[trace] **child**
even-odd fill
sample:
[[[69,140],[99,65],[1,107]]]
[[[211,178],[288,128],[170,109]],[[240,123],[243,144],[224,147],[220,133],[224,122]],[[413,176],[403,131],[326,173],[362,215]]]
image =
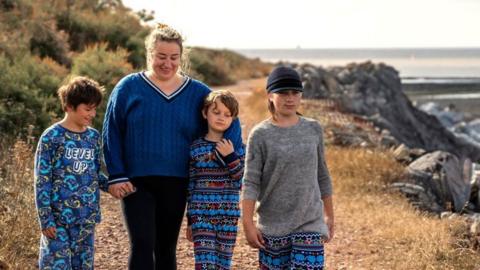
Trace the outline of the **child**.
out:
[[[324,261],[324,252],[323,243],[333,237],[334,223],[331,180],[325,163],[322,130],[318,122],[312,119],[302,117],[297,113],[303,89],[299,75],[295,70],[287,67],[277,67],[268,77],[267,86],[269,107],[272,117],[255,126],[249,136],[247,148],[242,206],[244,231],[249,245],[259,249],[259,269],[323,269]],[[253,224],[253,216],[256,201],[258,201],[258,225]]]
[[[236,152],[231,141],[224,138],[224,133],[238,114],[238,103],[233,95],[227,91],[213,91],[206,98],[203,106],[202,113],[208,124],[208,131],[205,137],[195,140],[190,149],[190,176],[187,212],[188,225],[187,232],[187,239],[194,242],[195,262],[195,269],[230,269],[231,260],[236,239],[238,219],[240,215],[239,204],[239,194],[243,172],[243,148]]]
[[[95,224],[100,222],[99,193],[99,186],[103,191],[107,190],[107,179],[100,171],[101,158],[100,137],[99,132],[89,126],[96,113],[96,107],[101,103],[103,88],[99,86],[97,82],[84,77],[75,77],[67,84],[59,88],[58,93],[65,115],[64,119],[45,130],[39,140],[35,156],[35,197],[39,220],[42,232],[40,246],[39,269],[94,269],[94,234]]]

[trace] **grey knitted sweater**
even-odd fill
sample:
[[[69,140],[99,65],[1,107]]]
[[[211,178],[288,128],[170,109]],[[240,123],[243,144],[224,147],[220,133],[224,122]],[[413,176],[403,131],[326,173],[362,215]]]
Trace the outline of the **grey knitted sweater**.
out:
[[[264,121],[254,127],[249,136],[247,148],[244,178],[243,199],[258,200],[258,228],[262,233],[272,236],[284,236],[294,232],[317,232],[327,236],[328,230],[323,218],[323,204],[321,197],[332,195],[332,186],[330,176],[325,162],[324,153],[322,129],[320,125],[316,120],[300,117],[299,122],[293,126],[284,128],[273,125],[270,119]]]

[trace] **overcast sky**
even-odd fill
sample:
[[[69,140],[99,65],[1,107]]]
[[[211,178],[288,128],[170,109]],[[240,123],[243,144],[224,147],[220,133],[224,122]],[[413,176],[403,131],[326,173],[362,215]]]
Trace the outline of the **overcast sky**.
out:
[[[233,49],[252,48],[393,48],[412,47],[480,47],[480,0],[336,0],[332,1],[316,0],[171,0],[156,1],[136,0],[123,0],[123,4],[135,10],[145,9],[155,11],[155,21],[169,24],[181,32],[186,38],[186,45]]]

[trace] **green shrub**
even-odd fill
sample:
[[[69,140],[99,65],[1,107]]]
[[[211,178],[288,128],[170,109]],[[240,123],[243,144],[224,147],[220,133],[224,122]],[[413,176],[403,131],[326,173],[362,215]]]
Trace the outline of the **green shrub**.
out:
[[[123,77],[133,71],[131,64],[127,62],[128,52],[124,49],[120,48],[115,51],[108,51],[106,42],[100,44],[96,44],[86,48],[86,50],[74,58],[71,73],[74,75],[78,75],[87,76],[97,81],[105,87],[106,91],[104,101],[97,110],[97,115],[94,122],[94,128],[101,129],[106,103],[111,91],[117,82]]]
[[[210,85],[224,85],[231,84],[239,80],[267,76],[272,67],[270,64],[263,63],[257,59],[252,60],[247,58],[242,55],[232,51],[226,50],[217,50],[195,47],[190,49],[189,57],[190,61],[190,69],[188,73],[192,76]]]
[[[33,134],[38,135],[55,119],[60,117],[60,109],[56,100],[55,95],[58,86],[67,72],[64,68],[60,66],[50,59],[41,60],[40,58],[31,56],[27,54],[11,61],[2,54],[0,54],[0,91],[0,134],[10,134],[16,136],[25,137],[28,132],[27,129],[30,125],[34,127]]]
[[[77,51],[82,51],[88,46],[96,43],[105,42],[108,44],[108,49],[125,48],[131,53],[128,59],[133,66],[137,68],[145,66],[145,58],[144,39],[149,32],[149,28],[141,25],[139,18],[132,13],[126,10],[119,9],[115,13],[108,10],[104,10],[96,12],[88,12],[80,10],[59,13],[56,17],[58,28],[65,31],[69,34],[69,43],[72,50]]]
[[[53,59],[57,62],[63,65],[69,66],[71,63],[71,61],[67,55],[69,50],[67,39],[67,37],[61,32],[56,31],[55,26],[52,26],[46,23],[41,22],[33,24],[32,36],[30,40],[30,50],[33,54],[38,55],[43,58],[45,57],[49,57]]]

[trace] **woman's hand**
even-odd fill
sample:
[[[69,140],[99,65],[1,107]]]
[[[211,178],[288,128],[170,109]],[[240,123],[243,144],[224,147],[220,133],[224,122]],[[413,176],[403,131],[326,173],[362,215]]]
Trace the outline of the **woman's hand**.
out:
[[[264,243],[265,245],[265,243],[261,233],[258,229],[253,223],[254,222],[250,222],[246,224],[244,222],[244,231],[246,239],[249,245],[253,248],[261,249],[265,249]]]
[[[121,199],[132,193],[136,191],[135,187],[132,185],[130,181],[125,182],[119,183],[109,185],[108,190],[108,192],[114,197],[118,199]]]
[[[229,140],[224,138],[218,142],[217,141],[216,147],[217,151],[224,157],[225,157],[234,152],[234,148],[233,143]]]
[[[188,241],[193,242],[193,240],[192,227],[190,226],[189,225],[186,229],[186,237]]]

